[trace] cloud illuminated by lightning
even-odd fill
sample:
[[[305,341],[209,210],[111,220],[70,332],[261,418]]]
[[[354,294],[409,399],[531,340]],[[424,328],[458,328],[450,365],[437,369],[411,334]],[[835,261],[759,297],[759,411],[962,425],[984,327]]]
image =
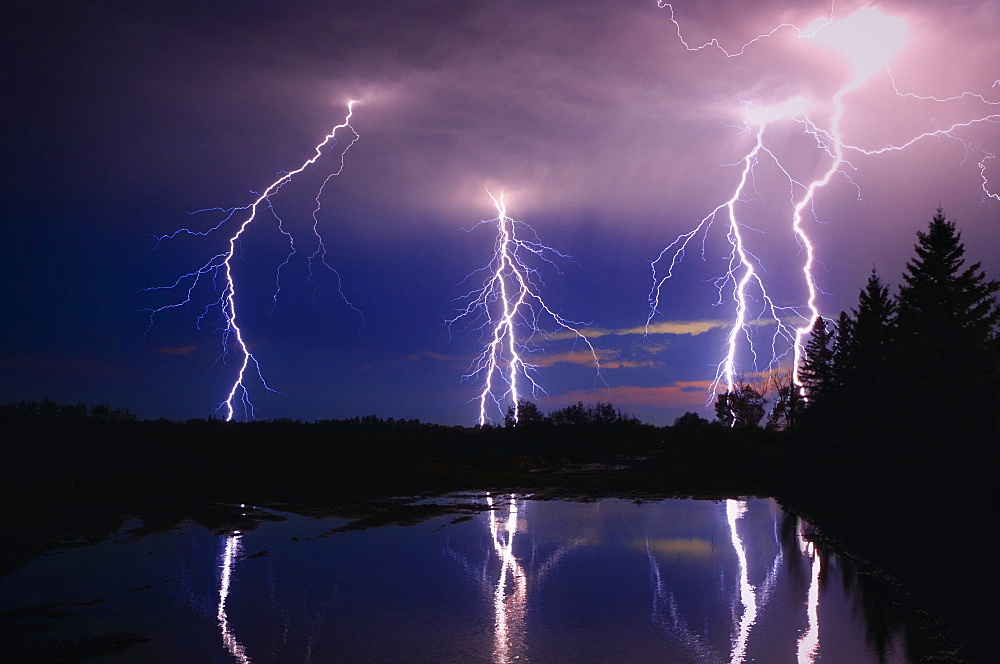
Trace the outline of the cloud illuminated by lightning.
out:
[[[482,380],[479,397],[479,424],[484,425],[491,421],[491,412],[498,411],[502,419],[508,405],[513,407],[513,418],[516,423],[520,415],[518,401],[527,393],[544,392],[534,376],[541,363],[530,358],[539,350],[538,342],[551,336],[542,326],[544,319],[549,319],[558,331],[571,334],[573,339],[584,344],[600,377],[600,362],[598,353],[580,329],[584,324],[563,318],[544,302],[539,293],[542,283],[540,270],[545,264],[556,269],[554,260],[569,257],[543,244],[529,225],[508,217],[503,192],[497,197],[487,191],[497,210],[497,217],[476,225],[495,224],[497,232],[492,261],[469,277],[479,274],[483,276],[482,286],[457,299],[461,304],[458,315],[446,322],[449,328],[459,320],[468,318],[476,328],[487,332],[488,342],[463,378],[467,380]]]
[[[339,154],[338,162],[318,190],[311,228],[318,246],[308,260],[310,282],[313,278],[315,266],[320,265],[333,272],[340,286],[340,276],[326,261],[327,250],[319,229],[318,215],[321,195],[328,181],[342,172],[346,153],[360,137],[350,124],[355,101],[350,101],[344,122],[335,126],[314,149],[314,155],[293,170],[284,172],[248,205],[229,209],[215,208],[198,212],[222,212],[224,218],[206,231],[199,231],[183,228],[168,235],[157,237],[157,243],[183,235],[208,236],[242,217],[235,230],[228,238],[224,249],[213,256],[198,268],[179,277],[172,284],[144,289],[145,293],[159,291],[179,294],[179,298],[161,306],[146,309],[150,314],[150,328],[156,315],[168,310],[190,306],[197,290],[207,284],[218,295],[204,307],[196,322],[199,329],[210,312],[217,308],[221,319],[221,361],[225,362],[233,354],[236,358],[237,371],[226,397],[215,409],[229,422],[236,414],[236,403],[241,404],[244,416],[253,419],[253,408],[247,384],[252,372],[266,390],[274,392],[263,377],[259,361],[250,350],[237,311],[237,284],[233,274],[232,263],[244,234],[262,212],[269,212],[276,220],[278,229],[289,242],[289,254],[276,270],[275,301],[280,291],[281,272],[296,253],[294,238],[274,209],[270,198],[294,177],[315,163],[338,144],[337,134],[347,129],[350,138]],[[340,290],[340,294],[348,306],[355,308]]]
[[[815,208],[817,194],[838,177],[857,187],[849,174],[857,167],[847,159],[852,154],[867,157],[904,150],[920,141],[944,137],[961,141],[968,154],[977,153],[984,199],[1000,200],[987,175],[996,155],[959,137],[957,131],[980,124],[998,122],[997,102],[970,91],[947,99],[901,92],[889,72],[894,94],[934,104],[976,101],[986,110],[972,118],[917,135],[903,142],[875,147],[856,146],[845,139],[842,128],[846,111],[844,98],[881,71],[888,72],[889,65],[908,43],[907,25],[901,18],[891,17],[872,7],[861,8],[842,18],[835,18],[833,2],[828,16],[818,19],[804,29],[785,22],[735,48],[725,48],[717,38],[696,46],[685,39],[671,3],[657,3],[667,10],[681,45],[690,52],[716,49],[727,58],[739,57],[756,44],[786,30],[794,31],[803,43],[812,43],[836,53],[850,64],[850,79],[828,99],[813,100],[799,95],[777,104],[759,105],[744,101],[743,130],[751,140],[748,148],[734,163],[739,173],[728,198],[709,211],[691,230],[680,235],[651,262],[653,282],[649,297],[649,326],[665,305],[663,289],[688,250],[700,244],[701,258],[705,259],[707,234],[717,221],[723,221],[728,244],[727,269],[714,282],[718,292],[716,306],[730,302],[734,310],[723,357],[718,363],[710,392],[733,389],[745,363],[739,353],[749,353],[749,372],[774,371],[791,354],[793,377],[796,383],[804,339],[819,314],[819,290],[814,273],[816,249],[806,230],[806,222],[819,220]],[[806,297],[796,305],[779,305],[767,290],[766,270],[760,258],[748,248],[744,235],[749,229],[741,213],[747,201],[760,197],[755,182],[755,171],[765,161],[786,181],[791,212],[787,224],[800,250],[794,261],[801,261],[801,282]],[[810,179],[794,174],[777,153],[778,140],[770,141],[772,133],[798,125],[825,163]],[[767,329],[765,348],[756,341],[760,329]]]

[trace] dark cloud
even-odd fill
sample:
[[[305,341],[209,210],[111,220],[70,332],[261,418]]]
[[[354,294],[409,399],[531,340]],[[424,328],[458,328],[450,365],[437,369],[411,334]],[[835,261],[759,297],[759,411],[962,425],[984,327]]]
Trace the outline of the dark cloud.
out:
[[[279,363],[285,396],[265,405],[263,416],[352,416],[366,404],[381,414],[462,421],[475,386],[460,383],[452,362],[405,362],[408,357],[473,357],[480,338],[473,330],[449,335],[442,321],[452,316],[463,276],[487,261],[492,239],[489,230],[459,231],[495,214],[483,186],[505,188],[511,215],[534,225],[541,238],[575,257],[544,284],[550,301],[564,315],[603,331],[636,329],[645,325],[650,259],[732,193],[740,158],[754,138],[741,123],[746,106],[776,104],[799,95],[810,98],[818,124],[830,120],[832,95],[850,75],[848,63],[784,27],[732,59],[713,46],[691,53],[682,47],[668,10],[649,3],[608,0],[413,2],[16,2],[4,30],[2,71],[7,245],[22,249],[3,257],[5,274],[31,286],[8,290],[14,308],[4,325],[9,353],[71,347],[122,345],[122,362],[162,372],[164,386],[144,392],[117,386],[140,411],[205,415],[190,404],[210,400],[227,367],[205,360],[214,380],[179,383],[180,364],[206,358],[179,350],[214,342],[215,320],[195,330],[203,302],[158,321],[143,347],[144,301],[132,295],[144,287],[167,283],[219,251],[215,238],[186,238],[154,247],[152,236],[211,219],[186,215],[196,209],[244,205],[280,171],[299,165],[322,136],[345,117],[347,99],[360,99],[352,125],[362,134],[341,175],[325,189],[321,223],[345,294],[365,312],[364,324],[340,303],[330,274],[309,283],[300,265],[289,266],[280,299],[273,301],[274,269],[285,251],[273,216],[240,247],[247,300],[240,303],[265,367]],[[1000,273],[997,227],[1000,201],[984,198],[979,163],[999,150],[996,120],[957,131],[954,138],[927,138],[902,154],[849,155],[852,165],[816,198],[807,226],[816,241],[822,310],[832,314],[850,305],[873,263],[894,281],[916,236],[939,204],[958,221],[971,253],[992,276]],[[884,72],[847,97],[843,128],[847,142],[871,149],[999,110],[1000,3],[900,1],[872,5],[907,22],[911,41],[891,67],[900,91],[949,98],[969,90],[985,96],[943,103],[895,96]],[[659,357],[630,355],[634,334],[595,337],[601,352],[622,358],[613,394],[645,404],[661,389],[664,407],[692,406],[675,382],[711,379],[723,341],[722,328],[673,339]],[[785,22],[802,27],[823,16],[843,17],[864,3],[717,0],[673,3],[683,37],[692,48],[715,39],[730,51]],[[800,250],[787,229],[789,183],[765,158],[742,208],[754,248],[785,306],[801,303]],[[678,266],[656,322],[729,320],[732,310],[710,281],[724,268],[725,234],[721,225]],[[798,123],[774,124],[768,143],[796,180],[809,181],[827,158]],[[308,235],[314,194],[326,170],[290,186],[273,202],[290,230]],[[594,378],[575,362],[554,362],[542,379],[552,394],[576,394]],[[44,397],[24,369],[0,396]],[[983,164],[996,191],[1000,165],[988,158]],[[89,292],[101,307],[82,306]]]

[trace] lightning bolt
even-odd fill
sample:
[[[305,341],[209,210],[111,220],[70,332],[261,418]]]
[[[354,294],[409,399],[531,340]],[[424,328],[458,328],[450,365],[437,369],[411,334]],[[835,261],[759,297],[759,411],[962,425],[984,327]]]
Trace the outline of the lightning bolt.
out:
[[[790,354],[793,358],[792,377],[797,385],[804,338],[820,315],[819,300],[820,291],[814,273],[817,251],[806,230],[807,221],[820,221],[814,208],[818,193],[836,178],[845,178],[862,195],[850,174],[857,169],[848,156],[870,157],[904,150],[919,142],[940,137],[960,141],[968,155],[977,154],[983,199],[1000,201],[1000,194],[987,175],[997,155],[959,136],[959,130],[1000,120],[998,102],[981,93],[965,92],[955,97],[941,98],[900,91],[888,68],[908,40],[905,22],[869,7],[859,9],[843,18],[835,19],[832,1],[829,14],[802,29],[785,22],[735,48],[725,48],[717,38],[695,45],[685,39],[671,3],[661,2],[657,6],[667,10],[679,42],[689,53],[715,49],[727,58],[738,58],[759,42],[789,29],[799,37],[836,52],[851,63],[851,79],[828,99],[833,111],[822,121],[815,102],[799,96],[769,107],[744,102],[743,132],[752,138],[749,148],[733,165],[740,169],[731,195],[665,248],[650,264],[652,275],[647,328],[664,305],[663,288],[690,249],[700,241],[701,257],[705,261],[707,236],[714,223],[723,219],[729,248],[726,271],[713,282],[718,291],[717,306],[731,301],[735,314],[710,390],[710,399],[722,388],[732,392],[738,379],[740,350],[747,348],[752,372],[775,372]],[[847,142],[841,130],[846,113],[845,97],[879,72],[886,72],[896,96],[934,104],[976,103],[985,110],[972,118],[917,135],[901,143],[868,148]],[[787,224],[800,249],[801,279],[805,299],[795,306],[779,306],[768,292],[765,265],[747,246],[744,235],[750,228],[741,216],[741,206],[756,196],[755,172],[764,161],[773,166],[788,185],[790,213]],[[767,142],[772,126],[796,123],[826,160],[826,166],[810,182],[795,178]],[[766,352],[759,346],[757,329],[768,330]]]
[[[552,334],[543,329],[541,320],[548,319],[563,333],[584,344],[592,358],[600,380],[600,364],[598,353],[580,329],[584,324],[563,318],[548,306],[539,294],[542,283],[540,269],[544,264],[559,270],[554,261],[571,258],[543,244],[531,227],[508,216],[503,192],[498,197],[487,191],[497,211],[497,217],[480,222],[475,226],[496,225],[497,232],[493,257],[488,264],[470,275],[467,280],[478,274],[483,275],[483,285],[456,299],[461,304],[458,315],[446,322],[449,329],[461,319],[470,319],[479,331],[490,330],[487,334],[489,340],[482,351],[473,361],[463,380],[482,380],[482,387],[478,397],[480,426],[486,425],[494,408],[503,416],[506,404],[513,403],[513,420],[517,422],[520,414],[518,401],[525,391],[521,386],[522,381],[533,396],[544,391],[535,377],[539,365],[531,362],[531,356],[539,350],[536,343],[537,338],[551,338]]]
[[[348,130],[350,138],[340,152],[338,161],[319,189],[312,215],[312,230],[318,246],[308,259],[309,281],[314,284],[314,269],[320,265],[335,274],[340,295],[348,306],[357,311],[344,295],[339,274],[326,260],[327,250],[319,229],[318,215],[322,193],[327,183],[343,171],[346,154],[360,137],[350,123],[356,101],[350,101],[344,122],[335,126],[314,149],[314,154],[294,170],[284,171],[248,205],[234,208],[212,208],[192,213],[219,212],[224,215],[221,221],[203,232],[183,227],[168,235],[156,237],[157,243],[183,235],[208,236],[242,217],[235,230],[228,238],[224,248],[196,269],[180,276],[171,284],[143,289],[142,293],[161,291],[180,295],[166,305],[145,309],[149,314],[149,332],[158,313],[192,305],[196,290],[204,284],[218,295],[198,315],[195,326],[199,329],[211,311],[218,308],[221,318],[221,351],[219,359],[224,363],[231,354],[236,356],[236,374],[225,398],[215,409],[228,421],[234,418],[239,402],[245,416],[252,420],[254,412],[247,382],[254,376],[267,391],[276,392],[265,380],[258,359],[250,350],[237,311],[237,284],[233,274],[232,263],[245,233],[263,212],[269,212],[277,222],[277,228],[289,242],[289,254],[277,269],[274,297],[275,303],[280,291],[281,273],[297,252],[293,235],[285,227],[285,223],[273,208],[271,197],[294,177],[314,164],[327,152],[337,146],[337,133]]]

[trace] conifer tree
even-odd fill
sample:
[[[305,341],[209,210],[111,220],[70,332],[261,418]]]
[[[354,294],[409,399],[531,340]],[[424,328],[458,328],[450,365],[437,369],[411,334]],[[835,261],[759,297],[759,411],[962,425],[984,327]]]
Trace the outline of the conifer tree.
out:
[[[940,339],[950,346],[958,342],[968,343],[974,347],[983,346],[994,333],[1000,318],[995,299],[1000,283],[986,279],[979,262],[963,269],[965,249],[954,223],[946,219],[942,210],[938,209],[926,233],[918,232],[918,242],[915,246],[916,258],[908,262],[903,277],[905,283],[899,291],[899,319],[906,337],[925,343]]]
[[[978,262],[965,268],[964,246],[953,222],[947,220],[942,210],[938,209],[926,232],[917,232],[916,257],[907,263],[898,297],[898,351],[900,376],[906,383],[908,419],[914,429],[940,431],[969,426],[979,429],[990,419],[994,422],[1000,401],[996,385],[998,374],[995,355],[992,351],[1000,315],[995,299],[1000,283],[987,279]]]
[[[853,322],[849,314],[845,311],[841,311],[835,325],[835,336],[833,350],[833,384],[830,393],[835,393],[838,399],[843,393],[842,386],[847,379],[845,368],[848,364],[848,354],[852,344],[853,331],[852,326]]]
[[[833,385],[834,359],[834,334],[823,317],[817,317],[812,327],[809,338],[805,346],[802,362],[799,373],[799,379],[810,405],[823,402],[826,397],[831,393]]]
[[[896,304],[889,295],[889,289],[879,279],[877,272],[873,269],[864,288],[859,292],[858,305],[844,319],[844,327],[850,331],[839,340],[837,353],[838,399],[842,408],[850,414],[850,421],[855,429],[879,429],[892,419],[897,409],[893,397],[897,391],[898,372],[895,367],[894,336],[896,317]]]

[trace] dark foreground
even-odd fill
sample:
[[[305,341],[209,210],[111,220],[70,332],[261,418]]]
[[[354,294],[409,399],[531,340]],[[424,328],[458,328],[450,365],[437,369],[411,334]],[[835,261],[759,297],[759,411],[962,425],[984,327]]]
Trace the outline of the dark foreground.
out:
[[[644,426],[472,429],[403,423],[365,422],[224,424],[220,422],[139,422],[77,418],[3,422],[1,467],[2,499],[0,575],[8,572],[46,550],[98,542],[119,528],[124,516],[138,516],[148,533],[169,529],[187,518],[221,530],[238,526],[227,503],[295,504],[296,510],[355,517],[356,527],[413,521],[433,515],[433,508],[414,508],[403,497],[467,490],[499,489],[587,499],[609,496],[645,500],[677,496],[711,497],[771,496],[812,521],[839,550],[858,559],[872,579],[892,579],[903,588],[870,614],[891,629],[900,601],[927,612],[927,619],[907,633],[912,653],[933,662],[948,657],[950,661],[997,662],[996,628],[998,613],[996,459],[973,461],[923,455],[880,461],[832,445],[794,435],[705,428],[685,431]],[[61,652],[58,661],[78,661],[123,644],[88,644]],[[0,633],[24,624],[24,615],[0,615]]]

